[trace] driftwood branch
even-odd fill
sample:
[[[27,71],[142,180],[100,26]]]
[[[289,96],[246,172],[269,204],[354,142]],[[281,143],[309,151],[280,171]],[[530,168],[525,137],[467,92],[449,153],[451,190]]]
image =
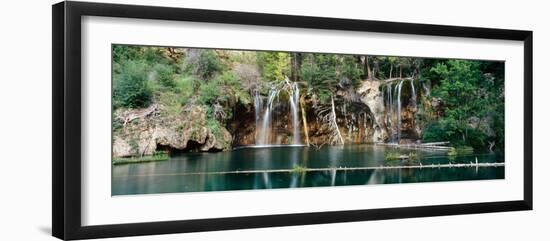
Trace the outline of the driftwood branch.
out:
[[[332,123],[333,127],[337,133],[337,135],[339,139],[341,144],[344,144],[344,141],[338,126],[336,116],[335,106],[334,101],[334,99],[331,95],[331,101],[332,117]]]
[[[422,143],[419,145],[426,146],[436,146],[447,145],[451,143],[448,141],[443,141],[441,142],[434,142]]]
[[[149,106],[148,108],[135,110],[128,110],[123,112],[119,114],[117,118],[122,121],[124,126],[128,123],[136,119],[143,119],[151,115],[157,111],[158,107],[155,103],[154,105]]]

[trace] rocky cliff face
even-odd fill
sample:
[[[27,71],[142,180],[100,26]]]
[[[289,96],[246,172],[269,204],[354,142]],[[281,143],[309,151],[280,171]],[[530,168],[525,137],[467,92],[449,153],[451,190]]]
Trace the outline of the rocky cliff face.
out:
[[[386,116],[386,112],[384,104],[384,96],[381,90],[380,85],[380,81],[371,80],[367,80],[362,83],[362,85],[358,88],[358,92],[361,98],[361,101],[369,107],[372,114],[373,120],[372,126],[373,130],[371,138],[372,142],[383,142],[388,139],[388,134],[386,124],[384,119]]]
[[[121,157],[151,155],[159,150],[206,151],[219,151],[231,149],[231,134],[222,126],[210,126],[207,122],[205,110],[198,106],[191,105],[184,108],[175,115],[166,115],[163,106],[155,106],[144,109],[126,110],[118,110],[115,114],[114,126],[113,137],[113,157]]]

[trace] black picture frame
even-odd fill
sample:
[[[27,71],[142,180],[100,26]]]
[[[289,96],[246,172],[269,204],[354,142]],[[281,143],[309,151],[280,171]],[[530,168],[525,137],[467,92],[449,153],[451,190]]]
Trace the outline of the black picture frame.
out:
[[[52,60],[53,64],[52,77],[53,111],[52,140],[53,144],[52,155],[53,192],[52,199],[52,232],[55,237],[65,240],[174,233],[283,226],[405,218],[526,210],[532,210],[533,199],[532,186],[532,68],[533,54],[532,31],[511,30],[392,22],[283,15],[175,8],[81,2],[61,2],[52,6]],[[140,222],[125,224],[82,226],[81,221],[82,208],[81,203],[81,128],[81,21],[82,16],[93,16],[221,23],[267,26],[293,27],[319,29],[360,31],[385,33],[459,37],[523,41],[524,47],[524,189],[523,200],[411,207],[305,213],[188,220],[180,220],[157,222]]]

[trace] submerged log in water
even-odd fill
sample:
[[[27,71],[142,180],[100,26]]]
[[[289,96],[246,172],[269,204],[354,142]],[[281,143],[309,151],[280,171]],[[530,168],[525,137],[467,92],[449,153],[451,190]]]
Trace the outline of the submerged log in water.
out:
[[[423,165],[420,163],[417,165],[374,166],[364,167],[336,167],[318,168],[314,168],[300,167],[300,172],[325,171],[343,171],[366,170],[380,170],[403,169],[411,169],[434,168],[469,168],[492,167],[504,167],[504,162],[482,163],[477,163],[459,163],[437,164]],[[208,172],[197,172],[175,173],[144,174],[133,175],[135,176],[167,176],[190,175],[208,175],[216,174],[214,175],[233,174],[243,174],[266,173],[289,173],[296,172],[296,168],[291,169],[280,169],[258,170],[242,170],[230,171]]]
[[[426,143],[418,144],[410,143],[406,144],[388,143],[377,143],[377,145],[388,146],[399,148],[408,149],[414,149],[431,150],[450,151],[454,147],[443,146],[441,145],[449,143],[447,142],[438,142],[436,143]]]

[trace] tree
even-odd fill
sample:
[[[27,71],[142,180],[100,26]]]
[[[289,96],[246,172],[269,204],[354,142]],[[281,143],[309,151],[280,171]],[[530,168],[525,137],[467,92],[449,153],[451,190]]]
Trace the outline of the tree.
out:
[[[161,64],[157,64],[154,68],[156,76],[156,78],[158,82],[162,87],[173,88],[177,85],[174,79],[175,77],[175,71],[173,67],[168,65]]]
[[[350,79],[355,87],[359,85],[361,81],[361,77],[363,74],[363,68],[358,64],[356,56],[350,55],[344,55],[341,59],[340,63],[339,64],[340,68],[339,77],[340,78],[344,77]]]
[[[398,57],[386,57],[386,59],[389,63],[390,65],[389,78],[391,79],[393,76],[393,69],[396,64],[398,61]]]
[[[318,96],[322,103],[329,103],[330,99],[337,87],[338,83],[336,73],[336,68],[337,62],[336,55],[330,54],[306,54],[303,62],[301,66],[301,78],[306,81],[308,86],[308,91]]]
[[[477,129],[471,127],[470,122],[471,118],[474,117],[480,120],[486,115],[485,110],[489,104],[485,94],[486,90],[482,88],[485,77],[481,71],[479,62],[474,61],[456,60],[450,60],[444,63],[438,63],[430,71],[440,78],[439,86],[433,89],[433,97],[438,98],[443,101],[444,109],[444,115],[437,123],[428,125],[424,135],[424,139],[432,140],[438,137],[447,139],[457,145],[468,145],[477,148],[483,148],[486,137]]]
[[[279,82],[284,80],[286,76],[290,76],[290,55],[285,52],[259,52],[257,56],[258,60],[258,64],[261,71],[262,77],[265,81],[270,82]]]

